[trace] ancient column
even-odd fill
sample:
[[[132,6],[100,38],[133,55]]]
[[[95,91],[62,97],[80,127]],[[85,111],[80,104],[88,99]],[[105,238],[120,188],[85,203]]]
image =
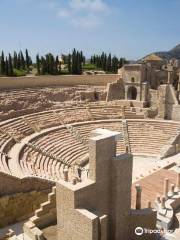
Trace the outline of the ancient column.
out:
[[[64,181],[68,182],[69,178],[68,180],[68,168],[66,168],[63,170],[64,180]]]
[[[171,84],[171,71],[168,70],[168,84]]]
[[[136,209],[141,209],[141,195],[142,189],[140,185],[138,184],[137,183],[135,187],[136,189]]]
[[[168,196],[169,182],[169,179],[167,178],[165,178],[164,183],[164,189],[163,194],[164,192],[164,196],[167,200]]]

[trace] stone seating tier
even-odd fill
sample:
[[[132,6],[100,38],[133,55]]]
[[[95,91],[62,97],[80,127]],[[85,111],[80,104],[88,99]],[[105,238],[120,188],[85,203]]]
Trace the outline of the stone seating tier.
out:
[[[167,142],[176,132],[180,123],[151,121],[130,120],[127,121],[130,145],[131,145],[131,150],[133,154],[148,155],[154,156],[159,154],[160,150]],[[54,155],[62,158],[66,162],[72,164],[87,154],[88,150],[86,147],[75,139],[73,137],[66,129],[60,129],[36,139],[33,144],[38,146],[42,149],[53,154]],[[24,150],[23,156],[20,160],[21,167],[28,173],[30,171],[31,173],[42,177],[51,178],[51,179],[61,177],[64,166],[60,163],[45,156],[26,147]],[[96,123],[91,123],[74,126],[74,128],[78,131],[80,135],[88,141],[91,131],[97,128],[105,128],[111,130],[118,131],[122,132],[122,125],[121,121],[109,122],[104,123],[100,121]],[[123,140],[119,140],[117,143],[117,152],[121,153],[125,151],[125,146]],[[33,160],[29,158],[30,153],[32,154],[31,157]],[[35,166],[32,168],[32,160]],[[150,128],[151,130],[151,135],[150,132]]]
[[[32,143],[50,153],[63,159],[67,163],[71,164],[82,158],[87,154],[88,148],[81,143],[76,137],[76,136],[67,131],[67,129],[60,129],[41,136],[41,131],[57,126],[58,127],[62,127],[63,123],[59,120],[61,118],[65,124],[72,124],[75,122],[92,121],[92,123],[76,125],[74,128],[77,132],[78,137],[85,139],[84,143],[88,142],[90,132],[96,128],[105,128],[116,131],[122,132],[122,125],[121,121],[122,113],[122,107],[118,101],[115,103],[107,103],[103,102],[78,105],[74,107],[68,105],[58,109],[27,115],[2,122],[0,122],[0,129],[2,129],[0,141],[0,147],[8,142],[9,138],[17,137],[18,141],[23,140],[26,136],[30,136],[37,131],[40,137],[35,139]],[[143,113],[138,109],[129,107],[125,107],[123,111],[125,116],[127,118],[128,135],[132,153],[142,155],[158,155],[163,146],[166,145],[170,138],[176,135],[178,129],[180,124],[176,122],[166,121],[141,120],[143,117]],[[55,160],[50,159],[48,156],[42,156],[41,152],[34,151],[31,147],[26,146],[23,151],[19,160],[20,165],[23,170],[24,175],[35,175],[52,179],[60,175],[62,171],[62,164]],[[0,170],[11,174],[11,170],[9,169],[8,162],[4,161],[4,155],[1,156]],[[122,140],[117,142],[117,149],[118,153],[124,152],[125,150],[124,140]],[[107,119],[108,123],[103,123]]]

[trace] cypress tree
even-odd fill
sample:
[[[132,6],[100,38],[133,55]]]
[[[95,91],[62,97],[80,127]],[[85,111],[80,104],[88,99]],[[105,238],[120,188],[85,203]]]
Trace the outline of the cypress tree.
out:
[[[45,75],[45,74],[47,71],[46,63],[46,59],[43,57],[41,57],[41,74],[44,75]]]
[[[13,67],[17,69],[18,61],[17,53],[14,51],[13,63]]]
[[[47,55],[44,62],[45,72],[45,74],[49,74],[50,69],[49,66],[49,55]]]
[[[82,68],[83,60],[82,51],[81,53],[77,52],[77,70],[76,74],[82,74]]]
[[[17,58],[17,69],[20,70],[21,66],[21,56],[19,51]]]
[[[5,75],[8,76],[9,74],[9,66],[7,57],[6,56],[5,65]]]
[[[114,56],[112,60],[112,71],[113,73],[117,73],[118,69],[118,58]]]
[[[112,69],[111,56],[111,55],[110,53],[107,59],[107,62],[106,71],[109,71],[109,73]]]
[[[53,57],[51,53],[49,53],[47,57],[47,63],[48,69],[47,73],[53,75],[54,73],[54,61]]]
[[[70,53],[68,56],[68,64],[67,62],[68,66],[68,71],[70,75],[72,72],[72,62],[71,61],[72,57]]]
[[[61,63],[59,62],[59,58],[60,57],[56,56],[55,65],[55,74],[60,74],[61,72]]]
[[[36,63],[37,73],[39,76],[41,72],[40,71],[40,61],[38,53],[36,56]]]
[[[30,60],[30,59],[27,48],[25,52],[26,58],[25,63],[26,61],[26,67],[29,72]]]
[[[3,76],[6,72],[5,60],[4,56],[4,52],[2,50],[1,59],[1,63],[0,61],[1,69],[1,73]]]
[[[8,66],[8,74],[9,76],[13,76],[14,74],[13,67],[12,58],[10,54],[9,53]]]
[[[22,52],[21,50],[20,53],[20,69],[21,67],[24,71],[26,69],[26,65],[23,53]]]
[[[77,67],[76,60],[76,51],[74,48],[72,55],[72,74],[75,74],[76,72]]]
[[[107,55],[105,53],[103,57],[102,67],[104,71],[107,71]]]

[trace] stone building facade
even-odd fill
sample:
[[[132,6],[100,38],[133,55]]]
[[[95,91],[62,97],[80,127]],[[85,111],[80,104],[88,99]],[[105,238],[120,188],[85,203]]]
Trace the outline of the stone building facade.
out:
[[[143,64],[134,64],[130,65],[125,65],[124,67],[122,76],[125,87],[125,99],[129,100],[146,101],[148,84],[148,71],[147,67]]]

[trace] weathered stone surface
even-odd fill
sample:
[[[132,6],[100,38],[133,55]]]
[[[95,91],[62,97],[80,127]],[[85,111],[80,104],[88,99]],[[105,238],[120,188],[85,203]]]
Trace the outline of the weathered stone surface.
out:
[[[22,220],[26,219],[32,215],[35,210],[39,207],[41,203],[47,200],[47,191],[31,191],[33,192],[25,193],[18,193],[7,196],[4,196],[0,198],[0,228]]]

